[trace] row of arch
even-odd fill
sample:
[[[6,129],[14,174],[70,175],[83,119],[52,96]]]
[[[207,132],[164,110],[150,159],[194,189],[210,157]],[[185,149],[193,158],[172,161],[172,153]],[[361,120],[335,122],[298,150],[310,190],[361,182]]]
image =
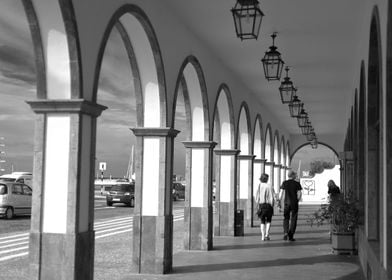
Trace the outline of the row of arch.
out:
[[[391,229],[389,222],[391,218],[390,201],[392,190],[390,182],[392,178],[390,166],[388,163],[391,157],[390,151],[391,139],[391,114],[386,109],[390,107],[392,95],[390,89],[391,82],[390,53],[392,45],[391,27],[392,8],[389,3],[387,30],[387,43],[383,44],[382,40],[379,10],[376,5],[373,9],[370,26],[368,57],[367,61],[361,60],[359,79],[359,87],[355,89],[353,103],[347,129],[344,145],[344,152],[342,156],[344,170],[342,174],[346,192],[353,191],[359,202],[361,210],[362,225],[359,231],[359,253],[364,271],[372,279],[388,279],[382,277],[390,277],[392,268],[392,245],[389,238]],[[387,59],[383,58],[382,46],[387,45]],[[386,61],[387,75],[383,75],[383,65]],[[383,89],[383,77],[386,77],[386,93]]]
[[[277,130],[272,134],[271,124],[267,124],[264,132],[261,115],[258,113],[252,126],[249,109],[245,101],[241,104],[237,124],[234,124],[235,117],[230,90],[226,84],[220,84],[214,108],[211,133],[211,137],[209,131],[207,96],[205,84],[201,66],[197,59],[193,55],[186,58],[181,67],[176,89],[176,100],[179,93],[184,94],[186,117],[187,115],[187,127],[190,132],[187,136],[187,140],[198,141],[204,141],[213,140],[218,143],[217,148],[222,149],[233,149],[238,148],[241,154],[249,155],[254,154],[257,159],[265,159],[270,162],[287,166],[290,158],[289,141],[286,141],[284,136],[280,136]],[[175,113],[176,101],[173,104],[173,112]],[[175,127],[175,118],[173,117],[172,127]]]
[[[104,32],[99,50],[95,69],[92,96],[83,89],[83,83],[80,48],[78,40],[76,23],[73,19],[73,11],[71,5],[61,2],[61,12],[66,24],[65,29],[61,28],[61,22],[55,22],[59,32],[49,31],[46,39],[41,35],[42,31],[37,28],[46,25],[38,22],[38,17],[32,4],[29,0],[23,2],[29,18],[37,61],[37,94],[39,99],[83,98],[96,102],[99,76],[106,43],[113,28],[117,29],[121,36],[128,55],[132,71],[137,107],[137,126],[142,127],[166,127],[169,121],[167,113],[165,80],[163,63],[159,46],[154,30],[146,14],[138,6],[127,4],[119,8],[112,16]],[[289,146],[283,135],[280,139],[278,130],[272,134],[272,127],[267,124],[265,137],[263,133],[263,128],[260,113],[256,116],[253,132],[250,117],[250,113],[246,102],[241,103],[237,126],[234,125],[235,116],[229,87],[224,83],[219,86],[217,97],[214,106],[213,118],[220,120],[222,124],[221,141],[221,148],[232,149],[236,146],[245,154],[250,154],[253,149],[252,142],[262,143],[266,138],[266,148],[261,150],[255,146],[254,153],[257,158],[265,158],[270,161],[284,165],[288,164]],[[187,117],[192,121],[188,125],[191,131],[187,140],[206,141],[216,137],[212,136],[214,123],[209,121],[207,89],[202,68],[196,57],[188,56],[183,62],[180,68],[176,84],[170,127],[174,127],[174,118],[177,95],[182,86],[186,104]],[[58,48],[59,43],[51,44],[51,42],[64,39],[66,43],[63,49]],[[59,65],[64,65],[67,61],[70,66],[69,70],[66,74]],[[238,134],[238,145],[235,140],[235,132],[238,128]],[[275,146],[276,139],[280,142],[277,150]],[[246,139],[241,135],[245,134],[251,136]],[[62,82],[58,83],[61,76]],[[62,17],[56,19],[61,21]],[[56,51],[56,56],[52,55]]]
[[[37,278],[53,277],[56,273],[65,273],[72,279],[78,274],[83,279],[90,279],[94,240],[92,219],[94,208],[92,189],[94,170],[96,119],[105,108],[97,103],[97,90],[102,61],[106,44],[112,29],[116,28],[120,34],[129,58],[136,100],[136,127],[133,131],[137,138],[136,175],[134,222],[134,237],[133,264],[135,271],[143,273],[158,273],[171,271],[172,236],[171,179],[173,152],[171,148],[176,135],[174,117],[177,95],[181,92],[184,96],[188,130],[187,139],[184,143],[187,150],[187,183],[189,188],[184,222],[188,224],[186,242],[189,249],[211,249],[212,243],[211,207],[212,151],[217,143],[220,183],[225,185],[227,201],[221,200],[219,204],[221,227],[229,229],[220,233],[234,234],[234,213],[237,208],[244,208],[246,215],[245,219],[251,223],[253,210],[253,184],[264,170],[271,175],[272,182],[277,189],[290,163],[290,149],[288,140],[277,131],[273,132],[270,123],[264,129],[260,113],[257,115],[252,126],[248,105],[244,101],[240,106],[237,123],[229,87],[225,83],[219,87],[213,113],[213,122],[210,121],[207,87],[201,65],[195,56],[188,56],[180,67],[175,89],[171,122],[168,113],[168,98],[164,65],[156,34],[146,14],[137,6],[128,3],[115,10],[110,18],[102,35],[96,59],[90,53],[90,39],[79,37],[79,29],[83,28],[76,20],[72,1],[39,1],[23,0],[32,34],[37,64],[37,100],[28,102],[37,115],[34,166],[33,216],[30,237],[32,273]],[[64,271],[57,272],[50,269],[59,266],[63,261],[61,256],[54,257],[44,253],[51,250],[55,251],[57,244],[67,244],[70,235],[74,236],[76,251],[69,252],[73,261],[66,262],[71,266],[61,266]],[[158,239],[150,233],[150,229],[155,229]],[[229,172],[233,177],[223,179]],[[61,201],[55,196],[62,193]],[[253,172],[257,162],[257,173]]]

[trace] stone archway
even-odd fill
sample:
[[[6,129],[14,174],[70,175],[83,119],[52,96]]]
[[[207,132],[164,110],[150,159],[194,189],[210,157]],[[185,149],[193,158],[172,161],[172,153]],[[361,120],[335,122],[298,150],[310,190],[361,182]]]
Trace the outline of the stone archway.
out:
[[[309,143],[303,144],[294,151],[291,160],[291,166],[293,170],[297,172],[303,188],[303,201],[313,203],[325,203],[328,196],[327,191],[327,184],[329,180],[333,180],[336,184],[340,186],[340,177],[341,175],[339,158],[337,152],[332,147],[320,141],[316,150],[312,148]]]
[[[280,161],[281,157],[280,152],[281,154],[280,147],[279,134],[276,130],[273,139],[273,160],[274,164],[273,169],[273,180],[271,180],[272,186],[274,187],[275,193],[279,193],[280,189],[280,183],[281,185],[280,176],[281,165]]]
[[[167,178],[172,176],[166,172],[167,164],[171,163],[172,155],[168,149],[177,133],[173,129],[166,127],[166,89],[162,60],[158,42],[153,29],[145,13],[138,7],[134,5],[124,5],[113,14],[105,30],[99,51],[95,70],[93,100],[97,100],[97,90],[103,54],[109,35],[114,27],[119,31],[128,55],[133,83],[136,102],[136,127],[131,129],[136,137],[135,203],[133,221],[133,244],[131,270],[136,273],[166,273],[171,271],[172,265],[172,248],[171,244],[172,234],[171,209],[166,205],[170,205],[171,185]],[[157,240],[155,236],[163,236]]]
[[[207,93],[203,71],[201,65],[195,56],[189,56],[185,60],[180,68],[175,95],[177,95],[180,81],[184,98],[185,108],[189,133],[186,138],[190,140],[182,142],[186,149],[186,185],[184,217],[185,223],[184,246],[186,250],[208,250],[212,249],[212,174],[212,151],[215,146],[214,142],[210,141],[209,128],[209,119]],[[173,111],[175,114],[175,106]]]
[[[240,109],[237,128],[237,146],[240,151],[238,157],[238,190],[237,197],[238,209],[244,210],[244,226],[252,226],[253,222],[252,202],[253,200],[253,165],[254,157],[253,153],[251,149],[251,127],[249,109],[246,103],[242,103]]]
[[[283,183],[283,181],[287,179],[286,176],[287,165],[286,161],[287,155],[285,143],[285,139],[283,135],[281,138],[280,147],[280,152],[281,150],[280,157],[280,163],[281,167],[280,178],[280,182]]]
[[[258,114],[255,121],[254,125],[253,136],[253,153],[255,157],[254,160],[254,165],[253,170],[254,168],[253,184],[254,188],[253,189],[253,195],[255,195],[257,190],[258,189],[256,189],[259,183],[259,179],[261,174],[264,173],[264,137],[261,116]]]
[[[273,172],[274,172],[273,151],[271,125],[267,124],[265,132],[264,143],[264,156],[266,161],[265,162],[265,173],[269,175],[269,182],[272,186],[273,184],[273,180],[274,176]]]
[[[213,126],[214,135],[213,139],[217,142],[217,147],[214,152],[215,156],[215,201],[214,226],[214,234],[217,236],[234,236],[234,214],[237,206],[236,195],[236,165],[238,150],[234,150],[234,133],[235,135],[233,108],[230,91],[227,85],[223,84],[219,87],[214,109]],[[227,176],[228,169],[230,176]]]
[[[365,212],[365,190],[366,186],[365,175],[365,157],[366,153],[365,144],[365,127],[365,107],[366,85],[366,76],[365,65],[364,61],[361,62],[360,73],[359,97],[358,108],[358,127],[362,129],[358,129],[358,176],[357,181],[359,185],[359,204],[361,208],[361,214],[363,221],[365,220],[364,216]]]
[[[383,254],[383,262],[384,267],[387,271],[389,278],[392,278],[392,243],[389,238],[392,233],[392,225],[386,221],[392,221],[392,210],[390,206],[388,207],[392,200],[392,161],[390,160],[392,157],[392,148],[390,145],[392,142],[392,112],[387,109],[385,113],[386,117],[386,146],[386,150],[384,153],[387,159],[386,164],[386,181],[385,186],[386,186],[383,204],[385,213],[384,218],[384,224],[386,228],[384,234],[383,240],[385,248]],[[392,5],[391,1],[388,1],[387,35],[386,68],[386,108],[391,108],[392,104],[392,33]]]
[[[380,230],[381,217],[380,206],[380,199],[382,180],[382,163],[381,159],[382,141],[381,133],[383,124],[382,117],[382,109],[381,102],[382,98],[381,87],[382,82],[381,61],[381,52],[380,31],[378,11],[376,7],[373,12],[370,28],[369,47],[368,68],[366,104],[367,119],[366,128],[366,137],[367,141],[366,152],[366,169],[367,177],[365,196],[365,200],[367,203],[365,219],[367,231],[367,237],[369,240],[380,241]]]
[[[81,56],[76,22],[74,20],[74,9],[69,1],[34,2],[27,0],[23,2],[29,22],[35,48],[37,74],[37,100],[28,102],[32,109],[37,115],[35,119],[36,134],[34,141],[34,169],[32,221],[30,235],[30,275],[33,279],[61,277],[72,279],[89,279],[93,279],[94,245],[93,219],[94,195],[90,190],[94,183],[94,147],[92,143],[95,136],[95,121],[104,108],[84,98],[82,87],[83,81],[81,73]],[[57,248],[66,248],[64,252]]]

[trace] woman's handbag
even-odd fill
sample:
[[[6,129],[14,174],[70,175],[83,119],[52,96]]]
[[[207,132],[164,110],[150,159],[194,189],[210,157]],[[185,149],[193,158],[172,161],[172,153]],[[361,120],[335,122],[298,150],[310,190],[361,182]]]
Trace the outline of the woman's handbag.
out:
[[[258,206],[256,214],[258,216],[260,216],[262,212],[262,208],[261,205],[263,204],[258,204]]]

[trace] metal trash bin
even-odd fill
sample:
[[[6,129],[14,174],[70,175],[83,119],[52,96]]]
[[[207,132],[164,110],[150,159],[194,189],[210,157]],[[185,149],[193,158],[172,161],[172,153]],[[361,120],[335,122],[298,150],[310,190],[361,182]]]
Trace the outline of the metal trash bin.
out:
[[[236,210],[235,215],[235,231],[234,235],[237,236],[244,236],[244,210]]]

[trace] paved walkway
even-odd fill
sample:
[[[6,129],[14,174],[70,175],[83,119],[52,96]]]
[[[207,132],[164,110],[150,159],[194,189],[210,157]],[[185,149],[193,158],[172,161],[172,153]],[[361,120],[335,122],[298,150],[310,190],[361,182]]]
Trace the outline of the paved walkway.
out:
[[[309,227],[306,216],[316,208],[314,206],[302,205],[300,212],[295,242],[282,241],[282,215],[274,216],[271,239],[270,241],[261,241],[259,227],[245,228],[245,237],[214,237],[214,250],[206,252],[182,251],[175,254],[173,260],[174,266],[172,274],[158,276],[148,275],[125,275],[120,279],[181,279],[185,280],[189,279],[206,280],[214,279],[219,280],[259,279],[273,280],[277,279],[302,280],[321,280],[328,279],[351,280],[364,280],[357,256],[343,255],[332,255],[328,226],[320,227]]]
[[[338,256],[331,254],[331,249],[328,226],[311,228],[306,222],[306,216],[317,208],[313,206],[301,205],[296,237],[296,242],[282,241],[282,214],[273,217],[271,241],[261,241],[259,227],[245,228],[245,237],[214,237],[214,250],[203,252],[182,250],[183,225],[182,221],[174,222],[174,240],[173,273],[165,275],[143,275],[130,273],[131,249],[129,246],[132,242],[130,233],[120,238],[116,237],[100,239],[95,249],[95,257],[94,280],[164,280],[168,279],[179,280],[250,280],[255,279],[260,280],[315,280],[337,279],[342,280],[364,280],[358,261],[358,256],[342,255]],[[0,266],[0,279],[25,280],[29,279],[28,257],[8,261]]]

